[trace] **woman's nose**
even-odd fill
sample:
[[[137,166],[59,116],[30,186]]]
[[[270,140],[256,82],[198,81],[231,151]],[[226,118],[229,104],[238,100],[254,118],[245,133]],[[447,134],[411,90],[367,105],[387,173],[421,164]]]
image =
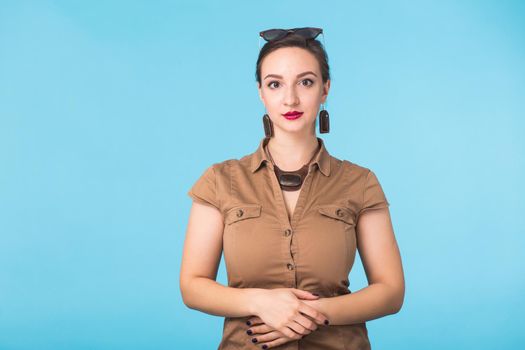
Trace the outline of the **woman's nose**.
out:
[[[298,97],[294,86],[291,87],[290,87],[286,90],[285,103],[285,104],[290,105],[297,105],[298,103]]]

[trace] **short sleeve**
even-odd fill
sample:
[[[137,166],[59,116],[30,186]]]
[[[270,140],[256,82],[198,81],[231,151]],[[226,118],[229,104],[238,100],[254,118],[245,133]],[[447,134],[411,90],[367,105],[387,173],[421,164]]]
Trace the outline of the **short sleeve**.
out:
[[[361,209],[359,213],[360,214],[364,211],[372,209],[386,208],[390,205],[384,193],[381,185],[378,179],[373,171],[369,170],[368,174],[367,174],[364,188],[363,199],[363,203]]]
[[[193,200],[202,204],[210,205],[215,207],[219,209],[219,203],[217,199],[216,179],[216,175],[212,165],[207,168],[201,176],[200,176],[187,193]]]

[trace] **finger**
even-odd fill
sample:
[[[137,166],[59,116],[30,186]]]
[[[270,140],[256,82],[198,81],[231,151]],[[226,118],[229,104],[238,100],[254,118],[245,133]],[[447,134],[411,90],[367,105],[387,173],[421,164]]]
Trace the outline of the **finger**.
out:
[[[317,299],[320,297],[315,295],[310,292],[303,290],[294,288],[290,288],[290,289],[298,298],[305,299]]]
[[[247,335],[248,334],[254,336],[252,335],[261,334],[265,334],[269,332],[274,331],[274,329],[269,326],[265,324],[261,324],[263,325],[253,326],[251,327],[247,330]],[[251,334],[249,333],[248,332],[249,331],[251,331]]]
[[[314,308],[304,303],[300,303],[299,310],[302,313],[309,316],[310,317],[318,324],[323,325],[328,325],[329,321],[326,316],[321,313]]]
[[[309,329],[307,329],[299,323],[294,320],[290,322],[286,325],[286,326],[290,328],[291,330],[300,335],[307,334],[311,332]]]
[[[249,326],[265,323],[257,316],[252,316],[254,317],[250,317],[247,321],[246,324]]]
[[[311,332],[311,331],[315,331],[318,327],[318,325],[310,318],[301,314],[294,318],[295,322],[296,322],[303,326],[303,327]]]
[[[284,344],[291,341],[292,340],[296,340],[295,338],[291,339],[285,336],[282,336],[272,341],[266,342],[262,342],[262,343],[259,341],[256,343],[260,345],[258,346],[267,345],[267,349],[279,346],[280,345]],[[299,335],[297,335],[297,339],[303,338]]]
[[[267,342],[275,340],[281,337],[285,337],[281,332],[274,330],[273,331],[263,334],[251,337],[251,342],[255,344],[259,344],[262,342]]]
[[[325,325],[324,320],[321,324],[319,320],[315,319],[312,317],[308,315],[301,312],[299,313],[307,319],[313,322],[313,324],[315,328],[314,330],[318,328],[319,325]],[[303,326],[307,327],[306,326],[303,322]],[[323,314],[320,315],[324,316]],[[312,329],[311,326],[310,329]]]
[[[296,332],[291,328],[289,328],[289,325],[287,325],[279,329],[276,330],[280,331],[285,336],[291,339],[299,339],[300,334],[299,334]],[[298,324],[294,321],[291,323],[296,324]]]

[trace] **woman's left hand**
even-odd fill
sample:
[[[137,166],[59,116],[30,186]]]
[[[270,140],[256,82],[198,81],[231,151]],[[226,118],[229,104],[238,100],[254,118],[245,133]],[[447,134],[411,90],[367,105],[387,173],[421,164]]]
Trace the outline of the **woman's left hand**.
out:
[[[260,346],[266,345],[265,349],[267,349],[281,345],[291,341],[300,339],[307,335],[297,334],[297,338],[291,338],[276,330],[266,324],[257,316],[253,316],[248,320],[251,324],[251,326],[247,326],[247,331],[251,329],[251,335],[247,335],[248,339],[252,344]],[[317,300],[301,300],[305,303],[314,308],[319,309],[320,298]],[[257,341],[253,343],[252,339],[256,339]],[[309,316],[302,314],[306,317],[309,318]]]

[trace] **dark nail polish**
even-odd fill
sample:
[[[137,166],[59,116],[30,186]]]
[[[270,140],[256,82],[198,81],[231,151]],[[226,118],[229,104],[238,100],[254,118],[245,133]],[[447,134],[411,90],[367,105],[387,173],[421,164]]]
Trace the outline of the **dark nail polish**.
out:
[[[318,296],[320,295],[316,293],[312,293],[313,295]]]
[[[325,320],[324,323],[325,325],[329,325],[329,321],[327,320]]]
[[[248,321],[245,323],[249,326],[251,326],[251,322],[249,321]]]
[[[252,338],[252,342],[255,343],[257,343],[257,339],[256,338]]]
[[[267,349],[268,347],[265,343],[262,347],[263,349]]]
[[[252,333],[252,330],[248,330],[246,331],[248,335],[252,335],[253,331]]]

